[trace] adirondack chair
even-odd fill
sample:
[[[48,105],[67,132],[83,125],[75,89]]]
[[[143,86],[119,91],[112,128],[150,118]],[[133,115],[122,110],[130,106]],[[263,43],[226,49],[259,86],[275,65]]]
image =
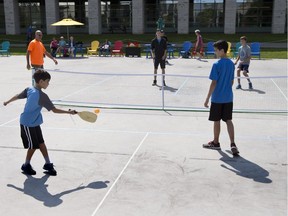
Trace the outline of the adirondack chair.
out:
[[[91,47],[87,47],[87,56],[89,56],[89,54],[93,55],[93,54],[97,55],[97,53],[99,45],[99,41],[96,40],[91,42]]]
[[[184,58],[189,58],[190,54],[191,55],[190,51],[192,47],[193,43],[192,45],[192,42],[188,41],[185,41],[182,46],[182,48],[179,52],[179,58],[180,56]]]
[[[123,56],[124,54],[122,50],[123,46],[123,42],[121,41],[115,41],[114,45],[112,49],[112,53],[111,51],[112,56],[115,55],[113,56],[120,55],[118,56]]]
[[[251,50],[251,56],[258,56],[260,60],[261,56],[261,52],[260,47],[261,49],[261,44],[258,42],[253,42],[253,44],[252,42],[250,46]]]
[[[3,41],[1,44],[0,54],[2,55],[6,54],[8,58],[8,55],[10,55],[10,42],[8,41]]]
[[[205,52],[205,56],[207,56],[207,59],[209,55],[212,55],[215,59],[215,51],[213,45],[215,43],[211,41],[207,43],[206,51]]]

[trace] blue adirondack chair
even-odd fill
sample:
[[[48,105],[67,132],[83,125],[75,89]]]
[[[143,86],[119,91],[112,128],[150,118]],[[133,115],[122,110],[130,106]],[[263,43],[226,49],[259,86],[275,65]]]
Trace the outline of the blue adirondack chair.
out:
[[[146,58],[149,58],[149,56],[152,57],[151,50],[151,44],[145,44],[144,47],[144,51],[146,54]]]
[[[190,51],[192,47],[193,43],[192,45],[192,42],[188,41],[185,41],[182,46],[181,50],[179,52],[179,58],[180,56],[184,58],[189,58],[190,54],[191,55]]]
[[[251,56],[258,56],[260,60],[261,51],[260,48],[261,46],[259,42],[253,42],[253,44],[252,42],[250,46],[251,50]]]
[[[175,44],[168,44],[167,47],[167,54],[169,59],[171,58],[175,58],[174,57]]]
[[[10,55],[10,42],[8,41],[3,41],[1,45],[0,55],[1,54],[2,55],[6,54],[8,58],[8,55]]]
[[[211,41],[207,43],[206,51],[205,52],[205,56],[208,57],[209,55],[213,55],[214,58],[215,56],[215,51],[213,46],[214,42],[211,42]]]

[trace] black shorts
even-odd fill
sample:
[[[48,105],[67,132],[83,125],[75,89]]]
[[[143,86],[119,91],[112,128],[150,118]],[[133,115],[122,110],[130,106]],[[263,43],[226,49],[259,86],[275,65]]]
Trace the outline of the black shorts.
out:
[[[155,58],[154,61],[154,68],[157,69],[158,69],[159,63],[161,68],[161,69],[165,69],[165,59],[163,60],[164,59],[159,59]]]
[[[39,144],[45,143],[44,142],[43,136],[42,134],[41,127],[39,126],[33,127],[29,127],[22,125],[20,125],[21,129],[21,136],[24,148],[27,149],[39,149]]]
[[[242,71],[247,71],[245,72],[249,73],[248,67],[249,69],[249,64],[241,64],[241,62],[238,66],[238,68]]]
[[[212,102],[211,104],[209,118],[210,121],[220,121],[221,119],[226,122],[228,120],[232,120],[233,104],[233,102],[227,103],[214,103]]]

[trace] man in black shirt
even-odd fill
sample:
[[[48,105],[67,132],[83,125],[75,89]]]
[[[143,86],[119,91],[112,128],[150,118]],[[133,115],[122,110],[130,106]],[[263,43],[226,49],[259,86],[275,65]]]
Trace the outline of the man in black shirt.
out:
[[[167,41],[163,38],[161,37],[162,35],[159,29],[156,32],[156,38],[153,39],[151,43],[152,59],[153,57],[154,63],[154,80],[152,85],[154,86],[157,85],[157,76],[156,76],[159,64],[162,70],[162,74],[165,74],[165,61],[167,54]],[[165,76],[163,76],[163,86],[166,86],[165,81]]]

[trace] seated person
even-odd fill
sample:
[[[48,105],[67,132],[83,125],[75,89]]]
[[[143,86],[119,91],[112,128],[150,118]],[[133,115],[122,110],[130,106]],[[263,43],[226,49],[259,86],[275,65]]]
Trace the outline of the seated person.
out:
[[[105,57],[109,52],[110,54],[110,50],[111,42],[106,39],[105,43],[101,44],[99,50],[99,56],[101,56],[103,54]]]
[[[76,44],[74,40],[73,36],[70,36],[70,39],[68,43],[68,52],[70,57],[73,57],[71,56],[75,57],[76,53],[73,52],[76,51],[75,48]]]
[[[61,36],[60,39],[58,46],[57,53],[59,53],[60,58],[61,56],[61,52],[63,55],[64,56],[67,51],[66,45],[66,41],[65,41],[63,36]]]
[[[51,54],[53,57],[56,57],[56,55],[58,47],[58,42],[54,36],[50,44]]]

